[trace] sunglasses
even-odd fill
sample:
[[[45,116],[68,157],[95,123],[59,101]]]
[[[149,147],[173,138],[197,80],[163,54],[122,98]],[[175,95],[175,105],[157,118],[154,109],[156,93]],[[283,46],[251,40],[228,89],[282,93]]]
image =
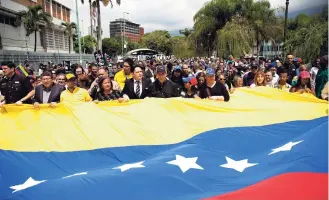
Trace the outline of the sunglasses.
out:
[[[226,79],[224,79],[220,78],[221,81],[226,81]]]

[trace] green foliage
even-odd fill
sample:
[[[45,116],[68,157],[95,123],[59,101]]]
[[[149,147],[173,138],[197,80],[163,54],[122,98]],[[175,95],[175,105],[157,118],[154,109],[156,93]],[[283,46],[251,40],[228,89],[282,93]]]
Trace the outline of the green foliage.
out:
[[[174,54],[176,58],[187,58],[195,56],[195,48],[192,47],[194,47],[186,37],[185,37],[176,36],[171,38],[172,41],[173,56]]]
[[[128,41],[127,47],[127,51],[130,51],[135,49],[144,48],[143,44],[136,42],[132,42]]]
[[[304,14],[298,15],[294,20],[290,21],[285,48],[286,52],[293,52],[297,57],[302,57],[304,62],[310,62],[314,60],[319,55],[327,53],[328,43],[328,19],[324,17],[328,15],[328,10],[324,8],[324,11],[319,15],[308,16]]]
[[[97,40],[93,37],[89,36],[91,35],[85,35],[87,36],[82,37],[80,41],[81,41],[82,52],[85,52],[86,54],[90,54],[94,53],[94,49],[97,45]],[[77,39],[74,43],[74,50],[77,54],[79,52],[79,48],[78,41]]]
[[[170,55],[172,52],[172,47],[171,36],[168,31],[162,30],[157,30],[150,33],[146,33],[142,38],[141,41],[141,45],[150,49],[152,49],[160,52],[166,55]]]
[[[18,14],[19,18],[23,18],[24,27],[26,31],[26,36],[28,36],[36,31],[39,31],[39,29],[44,27],[47,26],[51,26],[52,22],[52,17],[47,13],[42,10],[42,6],[41,5],[37,5],[35,6],[29,6],[27,11],[20,11]]]
[[[34,6],[29,6],[27,11],[22,11],[18,12],[18,21],[21,21],[21,18],[23,18],[24,27],[26,31],[26,36],[33,34],[31,33],[35,33],[35,42],[34,51],[36,51],[37,36],[36,35],[37,31],[48,26],[48,27],[52,25],[52,17],[47,13],[42,10],[42,6],[41,5],[38,5]]]
[[[190,35],[192,35],[190,34],[194,31],[191,29],[186,28],[182,30],[179,30],[179,33],[185,35],[183,36],[188,37]]]
[[[212,0],[201,8],[194,17],[194,36],[195,38],[201,46],[207,46],[212,51],[216,47],[220,52],[218,53],[222,55],[226,54],[229,49],[237,54],[244,53],[249,53],[253,47],[255,42],[260,45],[261,40],[270,40],[274,42],[283,39],[283,21],[275,15],[277,11],[271,7],[270,3],[266,0],[261,1],[247,0]],[[242,34],[248,34],[244,38]]]
[[[119,55],[122,54],[122,38],[120,37],[112,37],[110,38],[104,38],[102,42],[102,51],[107,53],[108,55],[113,56]],[[127,49],[125,49],[125,53],[126,52],[136,49],[143,48],[142,44],[140,43],[127,41]]]
[[[122,43],[120,38],[116,38],[112,37],[110,38],[104,38],[102,42],[102,51],[106,53],[111,56],[113,55],[117,55],[121,53],[122,51]]]
[[[77,27],[75,23],[73,22],[70,23],[66,22],[62,22],[61,26],[62,25],[65,28],[64,31],[65,34],[68,35],[69,43],[69,54],[71,51],[71,39],[73,36],[75,32]]]
[[[218,42],[217,47],[218,55],[221,57],[227,57],[227,55],[233,55],[234,57],[238,57],[245,54],[249,53],[250,49],[253,45],[254,41],[255,32],[249,24],[247,20],[239,16],[236,16],[221,29],[217,32],[218,36]]]

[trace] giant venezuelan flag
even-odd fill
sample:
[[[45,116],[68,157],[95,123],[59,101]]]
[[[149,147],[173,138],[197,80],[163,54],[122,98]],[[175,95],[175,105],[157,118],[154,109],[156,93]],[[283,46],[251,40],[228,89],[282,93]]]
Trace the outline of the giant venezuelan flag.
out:
[[[56,108],[42,107],[38,111],[27,105],[20,107],[8,104],[0,115],[0,199],[55,200],[101,200],[112,200],[211,199],[238,200],[323,200],[328,199],[328,138],[327,103],[310,96],[290,94],[275,89],[265,88],[243,88],[236,91],[228,103],[203,100],[177,99],[149,99],[122,104],[111,102],[96,104],[90,103],[70,105],[60,105]]]

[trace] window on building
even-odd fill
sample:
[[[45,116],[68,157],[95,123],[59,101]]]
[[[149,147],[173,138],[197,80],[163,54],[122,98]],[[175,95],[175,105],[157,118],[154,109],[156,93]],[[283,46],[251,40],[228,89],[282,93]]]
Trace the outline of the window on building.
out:
[[[57,13],[56,9],[57,7],[57,3],[56,2],[52,2],[52,7],[53,17],[57,18]]]
[[[9,25],[13,26],[17,26],[15,25],[16,19],[15,17],[8,16],[1,14],[0,15],[0,23]]]
[[[49,14],[51,14],[50,5],[51,4],[50,0],[47,0],[46,3],[45,7],[46,5],[46,12]]]
[[[54,31],[55,39],[54,37],[55,41],[56,49],[57,49],[59,50],[64,49],[63,36],[63,32],[61,31],[56,30]]]
[[[62,21],[63,19],[63,21],[67,21],[67,17],[66,14],[67,16],[66,11],[67,9],[64,7],[62,7],[63,17]]]
[[[66,14],[67,22],[71,23],[70,22],[70,10],[68,9],[66,10]]]
[[[45,37],[46,47],[49,48],[54,48],[53,36],[53,32],[52,29],[48,28],[47,28],[45,32]]]
[[[4,16],[0,14],[0,23],[4,23],[5,19],[5,17]]]
[[[57,4],[57,18],[62,20],[61,9],[61,5],[59,4]]]

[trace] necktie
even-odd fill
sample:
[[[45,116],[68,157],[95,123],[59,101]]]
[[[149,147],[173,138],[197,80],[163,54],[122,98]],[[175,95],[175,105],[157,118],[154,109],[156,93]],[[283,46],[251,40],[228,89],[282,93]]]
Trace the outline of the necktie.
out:
[[[136,94],[139,98],[140,96],[140,81],[136,81],[137,86],[136,87]]]

